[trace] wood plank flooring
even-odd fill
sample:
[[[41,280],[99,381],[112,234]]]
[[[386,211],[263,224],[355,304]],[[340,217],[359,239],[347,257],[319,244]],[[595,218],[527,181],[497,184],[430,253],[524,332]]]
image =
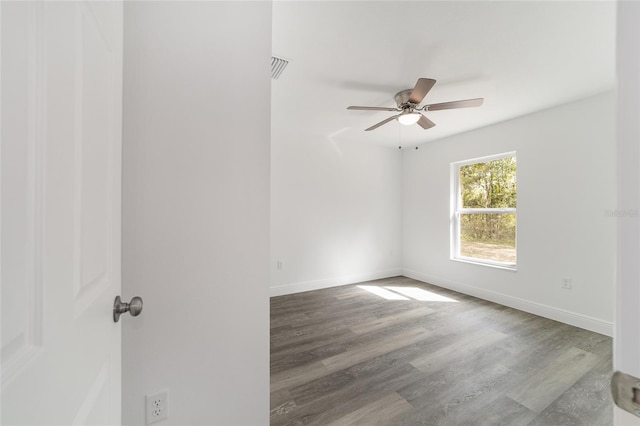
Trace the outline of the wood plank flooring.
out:
[[[585,425],[604,426],[612,424],[614,406],[608,389],[612,370],[612,340],[605,336],[403,277],[389,279],[271,298],[271,425]]]

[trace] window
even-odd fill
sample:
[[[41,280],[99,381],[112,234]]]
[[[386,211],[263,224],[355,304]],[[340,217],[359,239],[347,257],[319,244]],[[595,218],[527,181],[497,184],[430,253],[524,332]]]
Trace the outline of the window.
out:
[[[512,269],[516,269],[516,194],[516,157],[515,152],[503,154],[460,162],[452,163],[452,234],[451,255],[452,259],[465,261]]]

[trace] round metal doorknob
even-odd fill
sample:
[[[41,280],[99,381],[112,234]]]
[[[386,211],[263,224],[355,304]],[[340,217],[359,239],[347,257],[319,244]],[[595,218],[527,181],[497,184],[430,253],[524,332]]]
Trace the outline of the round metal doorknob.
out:
[[[143,309],[143,300],[139,297],[133,297],[129,303],[122,302],[120,296],[116,296],[114,303],[113,316],[114,322],[118,322],[121,314],[129,312],[131,316],[139,316]]]

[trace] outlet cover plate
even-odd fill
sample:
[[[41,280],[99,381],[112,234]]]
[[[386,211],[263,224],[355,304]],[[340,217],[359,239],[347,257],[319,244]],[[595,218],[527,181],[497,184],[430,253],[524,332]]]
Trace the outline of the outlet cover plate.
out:
[[[168,418],[168,390],[165,389],[145,396],[145,401],[146,423],[148,425],[164,420]]]

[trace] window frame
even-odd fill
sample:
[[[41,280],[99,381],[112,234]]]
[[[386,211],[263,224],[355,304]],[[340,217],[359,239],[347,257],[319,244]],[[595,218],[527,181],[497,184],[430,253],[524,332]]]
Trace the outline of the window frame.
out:
[[[451,181],[451,186],[450,207],[451,211],[450,220],[451,239],[450,244],[450,258],[451,260],[509,270],[517,272],[517,208],[466,208],[462,207],[462,193],[460,185],[460,168],[472,164],[484,163],[509,157],[515,158],[517,163],[517,158],[516,151],[512,151],[455,162],[450,163]],[[516,217],[516,263],[511,263],[501,262],[478,258],[463,256],[460,253],[460,218],[462,214],[514,214]],[[517,167],[516,165],[516,182],[517,180]],[[516,190],[516,200],[517,198],[517,188]]]

